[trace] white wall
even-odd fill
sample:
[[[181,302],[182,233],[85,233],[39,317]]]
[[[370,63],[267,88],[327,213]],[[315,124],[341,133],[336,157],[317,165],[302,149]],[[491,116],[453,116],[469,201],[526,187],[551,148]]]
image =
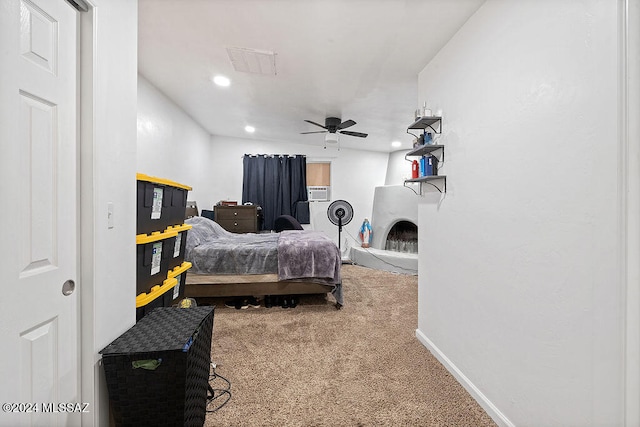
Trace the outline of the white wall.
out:
[[[626,139],[622,152],[627,154],[621,157],[629,170],[621,192],[627,195],[627,209],[625,219],[627,223],[626,260],[626,313],[625,374],[626,384],[625,389],[626,417],[625,421],[627,426],[640,425],[640,354],[640,146],[638,142],[640,138],[640,86],[640,2],[633,0],[624,0],[628,11],[620,16],[628,23],[625,40],[626,48],[626,63],[623,69],[626,84],[622,86],[623,94],[621,101],[628,109],[622,121],[622,140]]]
[[[411,150],[402,150],[389,153],[389,156],[385,181],[385,185],[403,185],[405,179],[411,178],[412,174],[412,163],[405,159],[405,155]],[[407,123],[408,126],[411,123]]]
[[[419,248],[419,312],[417,337],[441,359],[500,424],[524,426],[613,426],[622,424],[623,304],[620,266],[621,204],[619,195],[617,71],[617,2],[600,0],[552,2],[488,0],[419,75],[419,102],[443,111],[443,136],[446,161],[441,172],[448,176],[446,196],[430,192],[419,207],[420,241],[438,242]]]
[[[83,415],[83,425],[108,425],[108,395],[98,352],[135,323],[135,273],[136,193],[135,180],[136,136],[137,0],[91,0],[95,7],[92,12],[82,14],[82,59],[81,200],[81,282],[78,289],[81,293],[82,363],[82,401],[89,403],[90,412]],[[112,202],[114,209],[114,228],[109,228],[107,222],[107,204]]]
[[[138,78],[137,155],[137,172],[175,181],[193,187],[188,196],[188,200],[196,200],[200,209],[213,203],[213,195],[207,177],[211,167],[212,154],[210,136],[203,128],[140,74]]]

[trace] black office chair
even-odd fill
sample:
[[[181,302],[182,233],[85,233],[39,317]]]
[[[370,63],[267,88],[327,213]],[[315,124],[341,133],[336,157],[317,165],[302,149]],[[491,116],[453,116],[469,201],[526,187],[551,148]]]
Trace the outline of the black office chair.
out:
[[[274,226],[275,232],[280,232],[284,230],[303,230],[303,228],[299,222],[293,216],[287,215],[282,215],[275,219]]]
[[[213,221],[214,219],[215,221],[214,212],[213,210],[209,210],[203,209],[201,212],[201,216],[209,219]]]

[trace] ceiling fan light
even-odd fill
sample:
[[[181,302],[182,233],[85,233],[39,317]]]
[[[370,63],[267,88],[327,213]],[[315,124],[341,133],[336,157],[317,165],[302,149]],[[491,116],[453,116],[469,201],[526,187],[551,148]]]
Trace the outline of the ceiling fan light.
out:
[[[338,141],[338,134],[336,133],[327,133],[325,137],[325,142],[328,143],[337,143]]]

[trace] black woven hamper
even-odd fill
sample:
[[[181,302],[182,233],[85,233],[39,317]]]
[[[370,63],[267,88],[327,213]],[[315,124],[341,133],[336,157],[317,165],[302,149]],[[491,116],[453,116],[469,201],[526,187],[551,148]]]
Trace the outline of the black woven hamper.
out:
[[[213,307],[198,307],[185,309],[173,307],[161,307],[155,309],[101,351],[113,417],[117,426],[202,426],[205,420],[208,379],[210,371],[210,353],[214,311]],[[134,366],[142,364],[151,369]]]

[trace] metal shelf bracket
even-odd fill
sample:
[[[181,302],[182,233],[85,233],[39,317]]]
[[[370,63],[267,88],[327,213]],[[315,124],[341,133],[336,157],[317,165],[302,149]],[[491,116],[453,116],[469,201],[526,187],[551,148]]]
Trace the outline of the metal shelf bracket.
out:
[[[422,188],[423,184],[428,184],[435,188],[441,193],[446,193],[446,176],[431,176],[426,179],[405,180],[403,184],[404,187],[411,189],[414,193],[421,196],[423,192]],[[411,186],[407,186],[407,184],[415,184],[415,183],[419,184],[420,192],[416,192]],[[441,186],[436,185],[433,181],[438,182],[442,182]]]

